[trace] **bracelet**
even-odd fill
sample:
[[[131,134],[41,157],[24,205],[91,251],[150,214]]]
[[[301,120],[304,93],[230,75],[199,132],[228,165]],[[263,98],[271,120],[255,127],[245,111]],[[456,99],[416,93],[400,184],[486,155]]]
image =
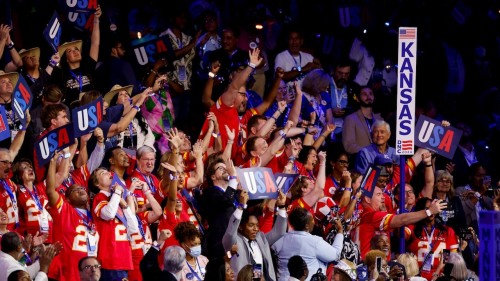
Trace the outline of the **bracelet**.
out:
[[[276,121],[274,122],[277,122],[277,118],[273,116],[270,117]]]
[[[343,187],[338,190],[343,191],[345,191],[352,192],[352,188],[347,187]]]
[[[296,158],[292,156],[293,157],[289,157],[288,160],[291,161],[295,161]]]
[[[228,139],[227,144],[233,144],[235,142],[231,140],[229,140]]]
[[[57,65],[57,62],[51,59],[49,61],[49,66],[54,67]]]
[[[279,115],[283,114],[283,111],[279,110],[278,108],[277,111],[281,114]]]
[[[256,67],[256,65],[250,62],[249,61],[248,66],[251,67],[253,69],[257,68]]]
[[[212,133],[212,137],[216,138],[220,137],[220,133]]]
[[[14,44],[15,43],[11,42],[7,45],[7,49],[10,50],[12,50],[14,48]]]
[[[282,130],[280,130],[279,133],[284,140],[286,137],[286,133]]]
[[[209,72],[208,74],[209,78],[215,78],[216,74],[212,72]]]
[[[138,113],[140,110],[140,109],[137,105],[133,105],[132,108],[137,110]]]
[[[425,167],[432,167],[432,164],[427,165],[426,163]]]
[[[286,207],[286,205],[277,205],[277,207],[276,205],[277,209],[285,209]]]

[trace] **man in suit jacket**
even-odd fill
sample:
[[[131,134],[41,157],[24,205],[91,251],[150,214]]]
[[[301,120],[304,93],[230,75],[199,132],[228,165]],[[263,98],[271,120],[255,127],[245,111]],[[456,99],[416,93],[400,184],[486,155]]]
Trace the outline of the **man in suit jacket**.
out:
[[[202,215],[207,221],[209,226],[206,234],[207,242],[206,256],[210,259],[224,256],[224,249],[222,245],[222,238],[227,227],[229,220],[235,209],[238,180],[237,182],[236,171],[231,159],[227,166],[221,158],[211,163],[207,170],[206,176],[209,186],[202,191],[201,199]]]
[[[184,263],[187,261],[185,259],[186,255],[184,250],[182,247],[174,245],[166,248],[163,259],[163,270],[160,269],[158,262],[158,258],[159,250],[167,237],[167,233],[164,229],[156,242],[148,251],[141,262],[140,265],[143,280],[160,281],[175,281],[180,280]]]
[[[360,88],[359,93],[355,93],[355,99],[360,103],[360,109],[353,113],[345,117],[342,135],[342,142],[345,150],[350,154],[356,154],[362,148],[371,144],[372,143],[371,132],[373,123],[377,120],[384,120],[379,114],[374,114],[373,111],[374,96],[373,91],[370,87],[366,86]]]
[[[231,267],[235,272],[239,272],[243,267],[249,264],[255,265],[260,263],[262,271],[262,275],[266,281],[275,281],[277,280],[270,250],[270,246],[282,236],[285,234],[287,225],[287,218],[285,206],[286,196],[280,192],[279,197],[276,203],[278,210],[278,214],[272,230],[266,234],[259,230],[258,217],[250,211],[243,211],[248,199],[248,193],[243,190],[241,197],[241,205],[235,210],[231,218],[223,239],[224,250],[228,251],[232,249],[235,244],[237,247],[237,254],[230,259]]]

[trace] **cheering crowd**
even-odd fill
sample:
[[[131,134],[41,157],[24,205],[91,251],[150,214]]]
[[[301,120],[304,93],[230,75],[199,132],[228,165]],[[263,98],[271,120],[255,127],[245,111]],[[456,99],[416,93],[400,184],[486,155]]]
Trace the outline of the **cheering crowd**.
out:
[[[139,77],[125,53],[129,43],[123,38],[110,38],[109,58],[100,60],[100,29],[101,7],[93,15],[90,36],[61,44],[45,66],[40,60],[40,46],[19,50],[11,36],[12,26],[0,24],[0,55],[7,60],[0,75],[0,108],[3,112],[0,154],[0,281],[9,280],[221,280],[478,280],[479,238],[479,211],[499,209],[500,196],[493,188],[498,178],[489,174],[490,164],[471,140],[471,128],[465,123],[452,124],[443,120],[442,126],[454,126],[464,131],[453,161],[418,146],[403,167],[393,145],[392,119],[373,110],[379,88],[372,82],[373,58],[361,40],[356,38],[345,58],[334,62],[322,61],[302,48],[304,39],[300,29],[291,28],[286,31],[288,47],[272,56],[263,47],[264,39],[231,26],[218,26],[217,13],[207,9],[198,16],[202,29],[191,36],[186,33],[188,11],[179,9],[171,15],[169,28],[157,36],[166,39],[170,52],[157,52],[143,77]],[[40,141],[75,120],[71,110],[102,101],[104,105],[97,128],[61,146],[61,137],[50,145],[50,160],[40,163],[45,153]],[[268,198],[249,200],[255,190],[242,187],[239,169],[269,167],[273,174],[297,175],[291,183]],[[21,117],[15,110],[17,85],[21,76],[30,88],[32,105]],[[361,188],[366,171],[379,170],[371,188]],[[422,114],[434,118],[430,111],[422,110]],[[406,184],[399,185],[403,174]],[[404,209],[398,202],[404,197]]]

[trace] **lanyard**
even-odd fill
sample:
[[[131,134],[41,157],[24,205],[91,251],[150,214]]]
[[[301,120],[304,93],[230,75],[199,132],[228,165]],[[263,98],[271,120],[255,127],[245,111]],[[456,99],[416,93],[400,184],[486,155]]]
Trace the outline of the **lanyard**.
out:
[[[312,180],[316,180],[313,173],[311,172],[313,171],[309,171],[305,170],[307,171],[309,175]]]
[[[78,76],[76,75],[75,74],[72,70],[69,70],[70,73],[73,78],[77,81],[78,81],[79,85],[79,91],[82,92],[82,78],[83,76],[80,72]]]
[[[369,131],[371,134],[372,130],[372,125],[374,120],[373,117],[373,113],[372,115],[372,119],[367,119],[369,118],[364,117],[366,123]]]
[[[151,177],[144,174],[138,170],[137,170],[144,178],[150,189],[153,193],[154,195],[156,192],[156,188],[155,188],[151,178],[149,178]]]
[[[136,217],[138,221],[138,225],[139,231],[144,241],[146,241],[146,236],[144,228],[142,223],[141,220],[137,214]]]
[[[335,187],[338,188],[340,187],[340,185],[338,181],[337,182],[333,175],[332,174],[331,178],[333,182]]]
[[[288,51],[288,52],[292,58],[298,71],[300,72],[301,70],[301,55],[299,51],[299,61],[298,63],[294,56],[289,52],[291,51]]]
[[[343,95],[346,90],[345,87],[340,90],[340,92],[339,93],[339,89],[335,87],[334,90],[335,95],[336,103],[337,108],[342,108],[341,103]]]
[[[201,281],[202,280],[198,275],[196,271],[191,267],[187,260],[186,261],[186,262],[188,266],[188,267],[193,275],[195,277],[199,280]],[[199,265],[198,260],[199,259],[195,258],[196,263],[196,267],[199,268],[201,273],[201,269]],[[185,277],[188,279],[192,279],[193,278],[188,278],[188,276]]]
[[[5,190],[8,194],[11,200],[13,205],[16,205],[17,203],[17,201],[15,195],[14,196],[13,192],[10,187],[5,180],[1,180]]]
[[[21,187],[25,188],[28,191],[30,195],[35,202],[37,206],[40,211],[43,211],[43,206],[38,195],[37,191],[35,186],[33,186],[33,193],[27,188],[23,186]]]
[[[76,210],[78,214],[82,219],[84,224],[87,228],[89,231],[89,232],[93,233],[94,231],[93,227],[92,226],[92,216],[89,210],[85,210],[87,214],[83,214],[83,213],[81,210],[81,209],[76,208]]]

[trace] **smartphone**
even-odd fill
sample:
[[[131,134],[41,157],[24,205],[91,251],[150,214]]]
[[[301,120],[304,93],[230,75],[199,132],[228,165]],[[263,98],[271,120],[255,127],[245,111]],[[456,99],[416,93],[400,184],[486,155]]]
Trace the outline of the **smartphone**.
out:
[[[453,269],[454,265],[453,263],[445,263],[443,271],[443,274],[446,276],[450,276]]]
[[[252,279],[255,280],[260,280],[262,277],[262,265],[260,264],[254,264],[253,267],[253,275]]]
[[[443,263],[445,264],[449,262],[450,254],[450,250],[448,249],[443,249],[443,253],[442,251],[443,257]]]
[[[376,257],[376,266],[377,272],[381,272],[382,264],[382,258],[380,257]]]

